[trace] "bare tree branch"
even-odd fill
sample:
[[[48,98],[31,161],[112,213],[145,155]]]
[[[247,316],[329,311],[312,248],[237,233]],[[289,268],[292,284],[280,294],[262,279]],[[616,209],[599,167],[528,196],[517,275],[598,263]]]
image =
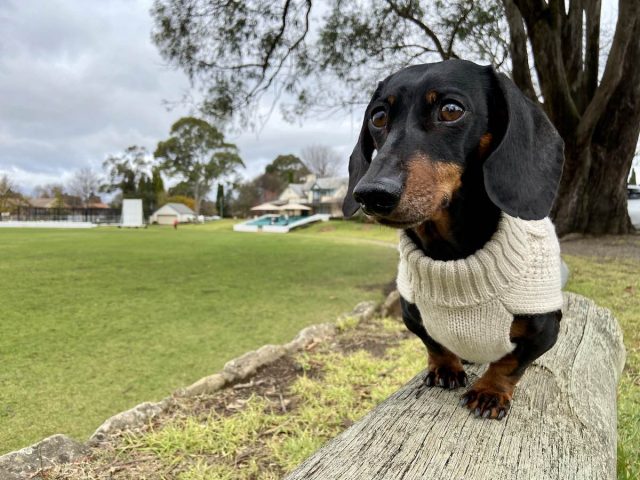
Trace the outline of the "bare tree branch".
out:
[[[585,77],[584,81],[585,93],[587,98],[592,98],[597,87],[598,82],[600,47],[601,0],[585,0],[586,26],[586,34],[585,69]]]
[[[393,11],[400,17],[409,21],[417,26],[430,38],[443,60],[446,60],[450,58],[459,58],[456,54],[452,52],[449,54],[443,47],[438,37],[433,30],[426,25],[420,20],[409,14],[408,9],[401,9],[397,4],[390,0],[386,0],[386,2]]]
[[[330,147],[323,145],[311,145],[301,150],[301,157],[304,164],[311,172],[321,177],[331,177],[337,175],[340,169],[342,161],[341,157]]]
[[[527,42],[527,37],[520,12],[513,2],[513,0],[503,0],[505,8],[506,16],[508,22],[511,41],[509,47],[509,51],[511,56],[512,70],[512,77],[515,84],[532,100],[536,102],[538,101],[531,77],[531,72],[528,59]]]
[[[545,109],[563,137],[569,135],[573,130],[580,120],[580,113],[572,96],[563,60],[561,40],[560,40],[558,19],[543,0],[514,0],[526,24],[534,56],[536,69],[544,101]]]
[[[453,51],[453,45],[461,26],[466,20],[473,9],[473,4],[474,3],[470,2],[468,8],[464,10],[464,13],[460,16],[453,29],[450,35],[447,47],[447,56],[452,59]]]
[[[593,131],[611,96],[617,87],[622,77],[623,70],[622,66],[625,60],[625,54],[628,46],[633,36],[635,22],[640,21],[640,2],[636,0],[619,0],[619,11],[613,43],[606,64],[602,79],[583,115],[577,130],[577,140],[579,144],[587,142]],[[626,59],[638,65],[640,59]]]

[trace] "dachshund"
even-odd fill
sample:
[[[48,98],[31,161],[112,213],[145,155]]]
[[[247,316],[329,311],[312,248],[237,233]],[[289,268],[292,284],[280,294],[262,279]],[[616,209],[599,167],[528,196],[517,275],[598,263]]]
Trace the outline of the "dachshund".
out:
[[[366,109],[358,141],[349,161],[349,184],[342,211],[347,219],[360,209],[380,224],[400,229],[427,258],[447,264],[471,257],[493,240],[504,214],[533,224],[547,218],[554,202],[563,168],[563,141],[539,105],[526,98],[510,79],[493,68],[462,60],[449,61],[411,66],[394,73],[379,83]],[[512,309],[505,336],[511,343],[510,352],[491,361],[485,373],[461,397],[460,404],[482,418],[503,419],[509,410],[515,386],[528,366],[556,343],[561,317],[561,304],[550,311],[530,313]],[[454,353],[455,349],[436,340],[423,321],[428,313],[401,295],[402,318],[407,328],[421,339],[428,351],[428,371],[419,390],[429,387],[453,389],[468,385],[463,362],[471,360]],[[553,241],[558,242],[549,219]],[[558,246],[557,256],[558,278],[560,260]],[[556,284],[557,294],[561,299],[560,287]]]

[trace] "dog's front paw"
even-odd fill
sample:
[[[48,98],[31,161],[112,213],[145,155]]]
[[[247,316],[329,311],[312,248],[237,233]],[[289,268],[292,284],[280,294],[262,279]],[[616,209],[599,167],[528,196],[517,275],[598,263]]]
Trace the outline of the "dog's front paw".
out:
[[[471,389],[462,396],[460,402],[460,406],[465,406],[474,413],[476,417],[495,419],[500,420],[504,418],[508,412],[511,404],[512,392],[501,392],[489,387],[481,387],[474,385]]]
[[[468,385],[467,384],[467,376],[464,369],[453,368],[450,366],[441,366],[428,371],[424,378],[422,383],[417,392],[416,396],[420,396],[424,391],[427,388],[435,386],[447,389],[454,389]]]

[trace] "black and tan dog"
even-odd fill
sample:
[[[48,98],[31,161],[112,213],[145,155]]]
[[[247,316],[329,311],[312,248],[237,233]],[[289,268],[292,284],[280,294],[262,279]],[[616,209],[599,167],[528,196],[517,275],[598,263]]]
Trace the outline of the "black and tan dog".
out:
[[[483,247],[496,231],[502,213],[525,220],[540,220],[548,215],[555,197],[563,165],[563,142],[539,106],[528,100],[507,77],[487,67],[460,60],[408,67],[390,76],[379,84],[366,110],[358,142],[351,156],[349,188],[343,208],[346,217],[353,215],[359,208],[382,224],[403,229],[429,258],[445,261],[467,258]],[[484,375],[463,395],[461,402],[478,416],[500,419],[508,412],[514,388],[528,366],[556,343],[561,315],[560,310],[539,314],[514,316],[509,336],[515,347],[512,352],[492,363]],[[402,299],[404,324],[427,346],[429,370],[423,385],[454,389],[466,385],[466,375],[460,358],[431,337],[423,324],[418,308]]]

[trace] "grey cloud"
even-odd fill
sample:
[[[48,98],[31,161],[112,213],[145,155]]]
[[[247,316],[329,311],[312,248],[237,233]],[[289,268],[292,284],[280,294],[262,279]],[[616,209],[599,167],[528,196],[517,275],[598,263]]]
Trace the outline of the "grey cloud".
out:
[[[151,19],[149,13],[151,0],[116,0],[92,2],[80,2],[72,0],[0,0],[0,21],[3,27],[0,33],[0,172],[11,173],[27,192],[38,183],[68,178],[73,170],[89,165],[98,168],[104,158],[133,144],[144,145],[150,150],[167,135],[171,124],[190,110],[184,105],[167,112],[163,101],[178,101],[190,87],[185,76],[166,67],[150,39]],[[277,155],[283,153],[298,154],[304,146],[314,143],[332,145],[345,154],[345,162],[355,134],[349,119],[305,121],[304,127],[289,125],[275,112],[260,133],[249,132],[231,136],[247,165],[244,175],[250,177],[258,173]]]

